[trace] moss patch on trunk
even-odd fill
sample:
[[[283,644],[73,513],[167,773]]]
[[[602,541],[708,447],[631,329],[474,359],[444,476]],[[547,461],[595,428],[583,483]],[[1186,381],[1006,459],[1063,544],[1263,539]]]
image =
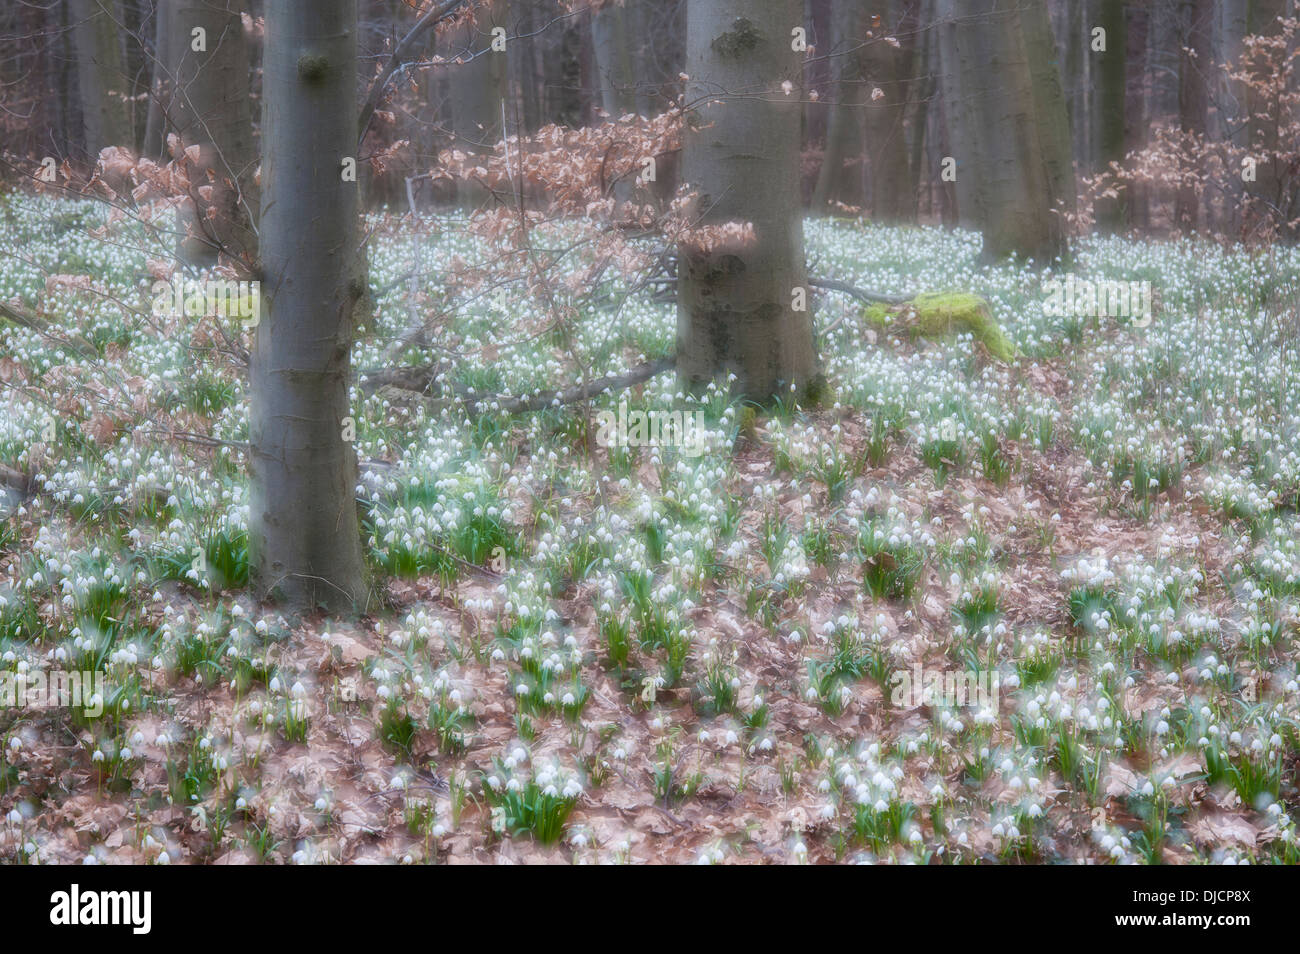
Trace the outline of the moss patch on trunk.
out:
[[[923,293],[911,301],[897,306],[873,304],[864,309],[863,316],[872,325],[878,328],[930,339],[946,338],[961,332],[968,332],[999,361],[1010,363],[1020,352],[996,322],[986,301],[979,296],[960,292]]]

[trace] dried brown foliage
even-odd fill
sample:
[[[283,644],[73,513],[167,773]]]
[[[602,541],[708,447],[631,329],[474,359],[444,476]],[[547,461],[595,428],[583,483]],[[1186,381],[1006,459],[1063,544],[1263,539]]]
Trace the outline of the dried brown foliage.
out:
[[[1280,18],[1276,34],[1247,36],[1238,62],[1221,65],[1206,78],[1211,89],[1220,75],[1239,93],[1236,115],[1225,102],[1214,102],[1215,112],[1229,135],[1221,139],[1166,124],[1154,127],[1148,144],[1094,177],[1083,179],[1078,215],[1066,217],[1077,232],[1087,232],[1095,222],[1094,211],[1097,200],[1122,198],[1144,188],[1166,211],[1171,233],[1201,233],[1225,242],[1256,244],[1300,239],[1300,87],[1297,83],[1297,43],[1300,21]],[[1196,213],[1177,215],[1180,206]]]

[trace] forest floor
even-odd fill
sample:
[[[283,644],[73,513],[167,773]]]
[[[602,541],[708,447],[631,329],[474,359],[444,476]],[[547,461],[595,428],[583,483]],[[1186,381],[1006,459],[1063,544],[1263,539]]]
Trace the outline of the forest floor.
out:
[[[103,709],[0,707],[0,861],[227,863],[272,862],[1293,862],[1300,749],[1296,646],[1300,631],[1300,252],[1227,252],[1206,244],[1083,240],[1072,269],[1080,278],[1151,282],[1154,320],[1052,314],[1040,272],[978,263],[978,235],[828,221],[807,223],[811,273],[895,294],[956,289],[981,294],[1022,354],[1005,365],[963,336],[930,342],[881,332],[842,294],[818,299],[829,391],[818,404],[756,414],[715,393],[696,402],[677,393],[671,373],[595,402],[513,416],[439,400],[450,386],[511,395],[573,382],[573,349],[600,375],[672,352],[675,307],[640,293],[617,311],[598,303],[620,280],[566,299],[581,319],[559,330],[518,288],[475,298],[396,360],[412,367],[446,363],[426,394],[358,379],[353,406],[366,546],[378,597],[360,621],[290,620],[247,594],[247,395],[233,319],[151,313],[160,256],[131,224],[105,224],[102,206],[9,198],[0,203],[0,297],[48,319],[52,333],[0,323],[0,465],[33,478],[30,494],[0,497],[0,675],[104,671]],[[385,350],[415,316],[443,309],[446,273],[489,254],[455,218],[428,218],[417,233],[403,219],[375,219],[371,285],[384,291],[354,353],[355,368],[380,369]],[[602,446],[596,414],[622,401],[632,410],[700,412],[699,447]],[[420,257],[417,296],[402,278]]]

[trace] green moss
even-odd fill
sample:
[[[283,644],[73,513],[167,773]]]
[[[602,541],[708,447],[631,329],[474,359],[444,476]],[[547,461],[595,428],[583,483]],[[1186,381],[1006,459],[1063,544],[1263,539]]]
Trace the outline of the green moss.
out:
[[[833,401],[834,393],[826,376],[819,373],[808,382],[804,390],[804,398],[811,406],[824,407]]]
[[[299,59],[297,65],[298,74],[303,81],[311,85],[316,85],[324,81],[329,71],[329,62],[326,56],[308,53],[302,55]]]
[[[742,17],[734,19],[731,30],[723,33],[714,39],[711,45],[712,49],[722,57],[738,57],[757,48],[762,42],[762,36],[750,20]]]
[[[893,325],[900,331],[931,339],[944,338],[967,331],[999,361],[1010,362],[1020,353],[996,322],[986,301],[978,296],[962,292],[922,293],[907,304],[891,309],[879,304],[873,304],[864,309],[863,316],[868,323],[878,327]]]
[[[882,304],[877,303],[868,305],[863,312],[863,317],[868,323],[877,327],[882,328],[889,324],[893,317],[887,307]]]
[[[746,404],[740,407],[738,419],[738,433],[747,439],[758,440],[757,423],[757,411],[754,406]]]

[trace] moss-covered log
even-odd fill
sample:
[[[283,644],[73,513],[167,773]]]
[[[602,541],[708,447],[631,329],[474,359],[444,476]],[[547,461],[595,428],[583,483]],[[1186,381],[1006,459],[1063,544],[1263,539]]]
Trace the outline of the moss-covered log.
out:
[[[863,314],[868,323],[881,330],[930,339],[947,338],[962,332],[969,333],[999,361],[1010,363],[1020,352],[994,319],[988,303],[977,295],[959,292],[922,293],[907,303],[892,306],[880,303],[871,304],[864,309]]]

